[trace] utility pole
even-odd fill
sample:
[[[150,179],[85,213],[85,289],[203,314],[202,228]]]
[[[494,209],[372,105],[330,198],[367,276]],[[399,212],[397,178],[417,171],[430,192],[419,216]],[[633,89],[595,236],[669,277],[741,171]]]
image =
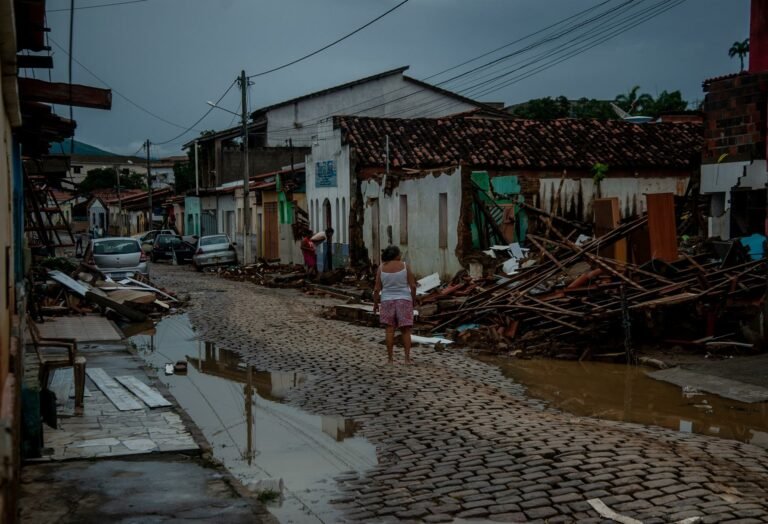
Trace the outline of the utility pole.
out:
[[[241,102],[242,108],[241,112],[243,137],[242,141],[243,153],[243,256],[243,265],[247,264],[251,262],[250,257],[250,215],[249,180],[248,155],[248,128],[247,99],[248,79],[244,70],[242,70],[239,81],[241,92]]]
[[[116,174],[117,191],[118,203],[118,217],[117,215],[118,223],[118,235],[123,237],[123,229],[122,208],[122,204],[120,188],[120,168],[117,164],[114,166]]]
[[[148,230],[151,230],[153,227],[153,193],[151,172],[150,159],[150,149],[151,143],[148,138],[146,141],[146,150],[147,156],[146,160],[147,164],[148,197],[149,213],[149,226]]]
[[[195,189],[196,187],[195,195],[199,197],[199,180],[198,157],[198,140],[195,140],[194,146],[195,150],[194,151],[195,173]]]

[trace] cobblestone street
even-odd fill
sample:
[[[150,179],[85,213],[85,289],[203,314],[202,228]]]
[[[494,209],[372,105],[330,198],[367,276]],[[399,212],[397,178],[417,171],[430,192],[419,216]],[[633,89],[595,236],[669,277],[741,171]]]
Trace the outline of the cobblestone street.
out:
[[[362,424],[360,433],[377,447],[379,464],[362,477],[352,473],[337,478],[341,494],[336,502],[350,520],[405,520],[443,523],[457,518],[481,518],[505,522],[604,522],[586,501],[598,497],[613,510],[646,523],[675,522],[690,517],[702,516],[701,522],[768,523],[768,451],[742,443],[633,424],[577,417],[547,408],[542,402],[527,398],[524,389],[503,376],[497,369],[456,352],[415,348],[416,366],[385,366],[384,331],[320,318],[320,308],[339,301],[302,295],[299,291],[263,288],[194,272],[190,268],[154,264],[151,271],[157,284],[192,296],[189,314],[201,338],[240,353],[245,361],[262,370],[302,372],[312,376],[305,386],[289,393],[288,402],[313,413],[344,416]]]

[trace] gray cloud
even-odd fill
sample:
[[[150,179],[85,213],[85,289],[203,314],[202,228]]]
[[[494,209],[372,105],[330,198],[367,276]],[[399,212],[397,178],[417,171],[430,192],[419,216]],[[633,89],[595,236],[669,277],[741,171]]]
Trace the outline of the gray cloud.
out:
[[[206,100],[217,99],[242,69],[253,74],[298,57],[331,41],[395,5],[395,0],[217,0],[150,0],[144,3],[75,12],[75,57],[119,91],[166,119],[187,127],[207,110]],[[253,108],[409,63],[409,74],[421,79],[597,3],[591,0],[414,0],[368,29],[320,55],[282,71],[255,79],[250,102]],[[647,92],[680,89],[689,100],[702,98],[701,83],[703,79],[735,71],[739,64],[726,55],[731,43],[749,36],[749,0],[689,0],[681,6],[597,48],[481,99],[514,103],[541,96],[595,97],[610,98],[639,84]],[[176,135],[180,130],[146,115],[115,95],[112,112],[76,108],[77,138],[122,153],[132,153],[145,138],[159,143]],[[68,12],[49,13],[52,39],[65,46],[68,38]],[[232,115],[215,109],[197,129],[218,129],[234,124]],[[54,80],[66,80],[66,55],[55,48]],[[74,78],[77,83],[100,84],[75,64]],[[178,153],[180,144],[195,135],[191,133],[158,151],[164,154]],[[240,101],[234,88],[221,105],[237,111]],[[64,0],[49,0],[49,10],[69,6]]]

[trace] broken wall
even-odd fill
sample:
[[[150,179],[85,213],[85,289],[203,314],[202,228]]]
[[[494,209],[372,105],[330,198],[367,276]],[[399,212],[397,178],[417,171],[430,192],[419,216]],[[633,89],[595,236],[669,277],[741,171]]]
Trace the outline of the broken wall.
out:
[[[768,95],[768,73],[743,73],[705,82],[704,88],[707,93],[703,108],[705,119],[704,133],[705,143],[700,174],[701,193],[710,195],[710,207],[707,219],[707,236],[725,240],[741,235],[746,231],[765,233],[765,225],[760,223],[759,215],[765,216],[764,208],[756,214],[744,208],[744,201],[754,201],[760,198],[760,194],[749,195],[745,192],[764,191],[768,180],[766,169],[766,143]]]
[[[547,173],[539,175],[540,180],[538,196],[539,202],[532,204],[549,212],[559,210],[557,214],[568,218],[585,222],[593,222],[593,203],[596,198],[618,198],[622,219],[641,215],[647,211],[646,194],[671,193],[677,196],[684,196],[690,179],[689,173],[677,171],[668,172],[623,172],[611,173],[601,181],[599,191],[591,174],[582,172],[568,173],[564,179],[562,173]]]
[[[375,250],[381,250],[390,244],[397,245],[401,250],[404,258],[418,278],[436,272],[445,280],[452,278],[454,274],[463,268],[456,254],[459,241],[459,227],[462,198],[461,168],[453,168],[422,175],[405,177],[391,174],[391,192],[383,190],[388,183],[381,177],[369,178],[360,182],[364,206],[363,240],[373,260]]]

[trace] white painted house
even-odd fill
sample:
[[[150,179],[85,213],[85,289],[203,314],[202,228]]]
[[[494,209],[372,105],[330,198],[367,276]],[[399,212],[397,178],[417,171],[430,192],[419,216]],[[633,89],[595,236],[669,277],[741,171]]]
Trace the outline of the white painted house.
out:
[[[578,221],[592,221],[592,204],[596,198],[618,198],[622,219],[644,213],[646,193],[684,193],[689,179],[698,172],[702,128],[701,124],[677,123],[634,124],[630,122],[568,119],[548,121],[486,119],[468,115],[441,118],[393,119],[342,116],[322,122],[306,164],[310,222],[313,230],[324,230],[329,223],[335,230],[335,239],[353,264],[379,263],[380,250],[390,244],[399,246],[414,273],[423,276],[437,271],[445,279],[468,267],[466,256],[488,247],[484,231],[493,229],[482,216],[486,212],[514,210],[514,240],[524,240],[528,221],[519,204],[524,202]],[[596,161],[610,165],[598,191],[591,171]],[[555,203],[556,194],[561,198],[560,206]]]
[[[296,205],[308,205],[313,229],[322,230],[331,227],[340,232],[334,238],[334,258],[341,264],[347,257],[346,217],[349,211],[349,187],[345,180],[334,178],[334,173],[341,169],[334,166],[337,150],[315,149],[315,145],[323,143],[327,138],[318,134],[330,117],[349,114],[385,117],[405,117],[438,116],[481,110],[501,116],[506,115],[491,107],[404,75],[406,66],[338,85],[260,108],[252,113],[249,127],[249,172],[251,177],[273,171],[285,170],[287,166],[304,162],[304,155],[313,150],[313,164],[307,167],[307,177],[314,176],[317,170],[315,164],[320,163],[328,169],[321,183],[315,178],[306,186],[307,200],[295,199]],[[233,128],[198,138],[201,187],[223,189],[229,184],[242,186],[243,171],[238,159],[242,156],[237,147],[241,136],[240,127]],[[218,204],[224,211],[241,210],[235,215],[238,244],[242,236],[242,191],[220,196]],[[252,220],[252,237],[269,238],[276,216],[269,208],[261,218],[261,229],[256,229],[260,220]],[[281,243],[280,258],[287,262],[299,260],[296,250]],[[292,237],[291,224],[278,222],[275,226],[280,239]],[[224,214],[219,213],[219,231],[225,232]],[[233,198],[233,204],[225,203],[224,198]],[[187,143],[184,147],[195,147],[195,141]],[[252,252],[259,252],[262,246],[257,246]],[[319,256],[322,270],[324,257]]]

